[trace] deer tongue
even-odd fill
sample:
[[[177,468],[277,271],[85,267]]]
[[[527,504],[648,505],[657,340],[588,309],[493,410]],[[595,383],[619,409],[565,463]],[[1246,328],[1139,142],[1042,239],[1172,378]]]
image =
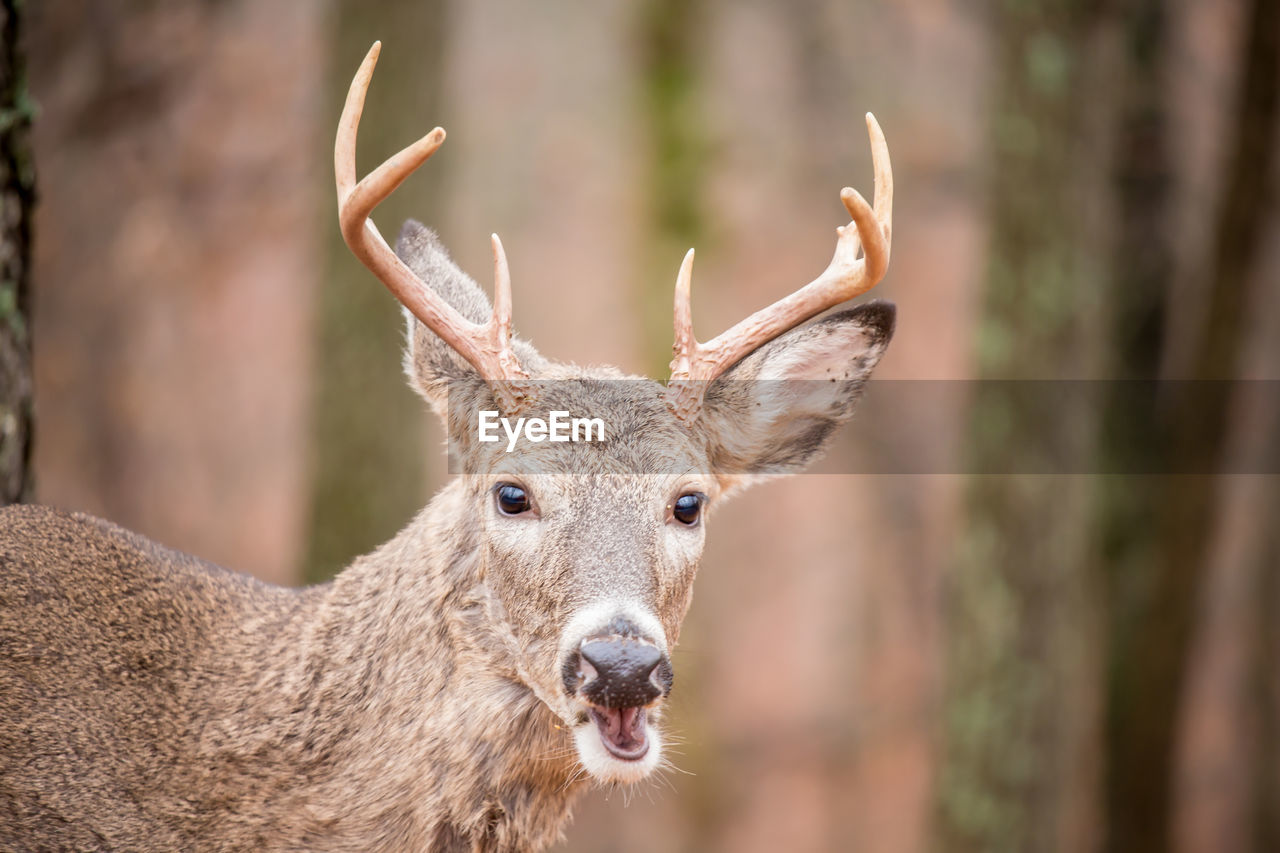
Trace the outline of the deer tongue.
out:
[[[592,708],[591,715],[596,724],[605,747],[614,756],[620,759],[630,761],[639,760],[647,753],[649,746],[646,733],[646,709],[642,707],[623,708]]]

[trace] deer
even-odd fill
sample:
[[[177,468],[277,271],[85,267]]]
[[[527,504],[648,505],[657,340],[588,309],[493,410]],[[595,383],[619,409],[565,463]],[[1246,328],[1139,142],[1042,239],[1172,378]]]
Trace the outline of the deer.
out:
[[[327,584],[295,589],[272,586],[163,546],[95,517],[28,504],[0,509],[0,847],[7,850],[538,851],[561,839],[575,800],[588,786],[633,786],[664,768],[663,712],[675,679],[672,665],[713,507],[755,482],[800,470],[820,454],[851,411],[894,332],[895,307],[879,300],[824,313],[876,286],[887,270],[891,241],[892,174],[884,135],[868,112],[874,171],[874,204],[847,187],[839,196],[852,221],[838,228],[834,258],[817,278],[705,343],[694,338],[691,308],[692,249],[681,263],[675,290],[673,358],[668,382],[550,361],[512,332],[510,273],[502,244],[495,234],[493,301],[455,264],[432,230],[409,219],[392,250],[371,220],[372,210],[440,148],[446,134],[438,127],[356,181],[355,138],[381,43],[374,43],[352,81],[334,143],[341,234],[352,251],[403,305],[408,327],[404,367],[411,385],[444,422],[455,475],[393,539],[355,561]],[[604,441],[530,444],[518,454],[476,438],[476,411],[515,413],[565,410],[600,419],[609,429]]]

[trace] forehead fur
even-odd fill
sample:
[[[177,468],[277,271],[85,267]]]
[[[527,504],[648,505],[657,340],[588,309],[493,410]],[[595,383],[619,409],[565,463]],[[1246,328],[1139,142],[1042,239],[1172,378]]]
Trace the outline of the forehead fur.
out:
[[[537,473],[591,473],[678,474],[706,469],[706,454],[695,431],[674,417],[663,398],[664,385],[650,379],[627,375],[615,369],[547,363],[535,378],[537,399],[521,416],[547,419],[552,411],[568,412],[570,418],[599,419],[604,425],[604,441],[530,443],[521,437],[515,449],[508,454],[506,434],[499,428],[500,441],[483,443],[478,441],[478,415],[481,410],[498,410],[488,386],[478,381],[453,383],[449,390],[449,414],[450,448],[461,473],[476,474],[498,471]]]

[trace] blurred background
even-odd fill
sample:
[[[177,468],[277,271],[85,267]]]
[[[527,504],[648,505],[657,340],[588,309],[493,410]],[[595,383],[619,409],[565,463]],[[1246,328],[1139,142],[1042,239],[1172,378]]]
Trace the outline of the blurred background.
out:
[[[333,129],[351,76],[374,38],[385,42],[361,129],[360,172],[439,123],[450,141],[377,212],[384,234],[411,215],[437,228],[461,266],[489,286],[488,233],[500,232],[512,262],[516,325],[550,357],[666,376],[672,284],[684,250],[697,245],[696,323],[704,339],[813,277],[830,259],[842,185],[872,189],[863,112],[874,110],[889,140],[897,183],[893,263],[877,294],[898,303],[898,332],[877,377],[958,381],[927,418],[903,416],[904,440],[943,455],[937,474],[807,475],[759,487],[716,514],[677,661],[672,717],[678,770],[628,796],[597,791],[585,796],[562,851],[1278,851],[1280,843],[1280,477],[1272,475],[983,475],[1041,431],[1068,431],[1100,464],[1153,453],[1151,436],[1127,416],[1124,383],[1093,381],[1094,407],[1047,423],[1023,398],[958,380],[1280,379],[1280,209],[1277,205],[1280,7],[1274,0],[901,2],[670,0],[520,3],[507,1],[4,0],[1,137],[6,244],[27,245],[19,214],[36,199],[32,257],[5,249],[0,311],[0,369],[34,351],[34,474],[5,493],[99,514],[168,544],[278,583],[319,582],[396,532],[444,481],[442,434],[400,376],[401,317],[391,296],[346,253],[337,228],[331,166]],[[1280,439],[1275,399],[1219,383],[1193,401],[1169,400],[1159,453],[1210,473]],[[30,384],[2,371],[0,462],[25,448]],[[13,72],[14,45],[26,50],[27,76]]]

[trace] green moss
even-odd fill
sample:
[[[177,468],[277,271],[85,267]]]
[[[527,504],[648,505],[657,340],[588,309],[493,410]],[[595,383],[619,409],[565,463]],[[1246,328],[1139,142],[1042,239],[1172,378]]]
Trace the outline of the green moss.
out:
[[[26,319],[18,304],[18,282],[11,280],[0,281],[0,322],[6,325],[15,339],[20,342],[26,340],[27,330]]]
[[[949,578],[946,600],[947,650],[942,769],[938,785],[938,850],[994,853],[1052,849],[1066,782],[1058,771],[1070,747],[1061,690],[1074,664],[1072,644],[1065,641],[1072,627],[1082,547],[1081,486],[1063,479],[1023,475],[979,475],[966,485],[964,530]],[[1001,5],[997,20],[999,66],[988,137],[999,167],[991,173],[991,235],[976,346],[981,378],[1048,380],[1065,375],[1076,362],[1083,303],[1089,298],[1081,260],[1089,251],[1079,217],[1081,190],[1071,138],[1089,102],[1080,95],[1079,64],[1065,46],[1080,44],[1077,31],[1059,26],[1063,12],[1050,4],[1010,3]],[[970,469],[978,471],[1041,470],[1046,448],[1063,447],[1069,425],[1045,422],[1038,397],[1016,383],[989,382],[972,400],[965,444]]]
[[[671,295],[680,261],[690,246],[705,245],[706,235],[702,183],[707,171],[709,148],[699,106],[700,83],[695,40],[702,11],[702,3],[677,0],[650,0],[641,10],[638,30],[643,64],[642,85],[642,113],[648,134],[649,163],[646,183],[649,239],[644,253],[642,298],[643,338],[653,347],[646,353],[646,367],[651,375],[664,376],[670,356],[669,346],[660,342],[671,340]]]

